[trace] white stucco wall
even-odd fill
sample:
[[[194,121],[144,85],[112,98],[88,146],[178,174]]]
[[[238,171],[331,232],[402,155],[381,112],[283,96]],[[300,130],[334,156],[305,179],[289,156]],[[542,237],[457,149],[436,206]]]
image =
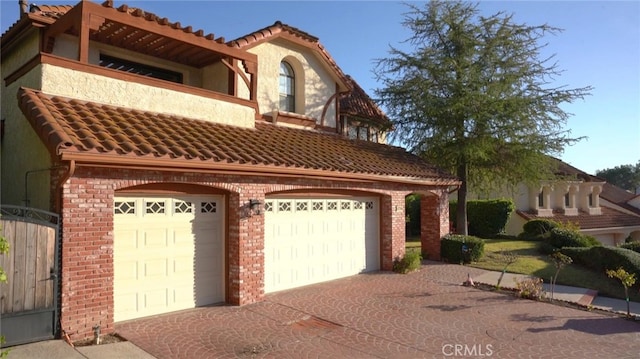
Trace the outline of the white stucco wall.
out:
[[[261,113],[269,115],[279,107],[279,83],[280,63],[284,60],[288,61],[294,69],[296,77],[296,113],[314,118],[319,125],[326,102],[336,93],[336,82],[317,57],[308,49],[282,40],[276,40],[263,43],[250,49],[249,52],[256,54],[258,58],[258,74],[259,78],[257,99]],[[336,127],[335,103],[333,100],[326,112],[324,126]]]
[[[245,127],[253,127],[255,120],[255,110],[250,107],[224,101],[212,99],[180,92],[96,75],[45,64],[43,68],[42,89],[45,93],[140,110],[180,116],[213,122]]]

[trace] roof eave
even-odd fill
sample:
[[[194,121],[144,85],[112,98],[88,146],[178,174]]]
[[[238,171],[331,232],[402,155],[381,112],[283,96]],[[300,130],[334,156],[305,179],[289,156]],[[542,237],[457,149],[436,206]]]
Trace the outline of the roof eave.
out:
[[[287,177],[325,179],[353,182],[389,182],[425,186],[456,186],[462,184],[459,180],[446,177],[429,177],[431,178],[397,176],[380,174],[331,171],[310,168],[267,165],[252,163],[228,163],[191,159],[126,156],[115,154],[115,155],[91,153],[86,153],[63,149],[59,150],[58,157],[59,161],[75,161],[77,166],[89,165],[95,167],[151,169],[163,171],[182,171],[187,170],[191,172],[210,173],[229,173],[247,175]]]

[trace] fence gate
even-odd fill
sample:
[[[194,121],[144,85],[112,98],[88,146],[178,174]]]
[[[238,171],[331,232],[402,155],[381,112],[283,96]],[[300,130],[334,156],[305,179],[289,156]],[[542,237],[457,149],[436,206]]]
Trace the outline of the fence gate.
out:
[[[56,336],[58,317],[58,274],[59,216],[53,213],[31,208],[3,205],[1,209],[0,225],[2,234],[10,244],[9,254],[0,255],[0,265],[7,274],[8,282],[0,284],[0,333],[5,336],[7,346],[50,339]]]

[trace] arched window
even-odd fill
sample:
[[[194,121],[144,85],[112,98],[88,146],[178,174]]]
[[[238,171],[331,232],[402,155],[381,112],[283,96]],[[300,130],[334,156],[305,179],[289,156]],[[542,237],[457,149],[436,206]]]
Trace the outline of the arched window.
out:
[[[283,61],[280,65],[279,88],[280,98],[280,102],[279,106],[280,110],[290,112],[295,112],[295,76],[294,72],[292,68],[288,63]]]

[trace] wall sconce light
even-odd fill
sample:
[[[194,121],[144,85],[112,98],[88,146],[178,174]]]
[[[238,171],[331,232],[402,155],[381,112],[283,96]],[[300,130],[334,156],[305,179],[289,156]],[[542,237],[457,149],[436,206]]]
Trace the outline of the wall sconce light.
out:
[[[249,203],[250,214],[260,215],[262,212],[262,203],[260,200],[256,199],[251,199],[250,198]]]

